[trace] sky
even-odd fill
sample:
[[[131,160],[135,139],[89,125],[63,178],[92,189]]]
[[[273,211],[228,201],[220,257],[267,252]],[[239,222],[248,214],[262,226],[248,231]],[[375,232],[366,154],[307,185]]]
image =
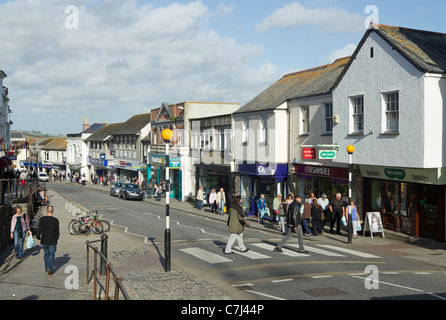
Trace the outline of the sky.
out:
[[[3,83],[9,90],[12,130],[34,130],[52,134],[78,133],[82,131],[82,119],[87,116],[89,124],[123,122],[136,114],[147,113],[164,102],[173,103],[188,101],[238,103],[242,106],[286,74],[330,63],[338,58],[351,55],[363,36],[371,20],[383,24],[446,33],[444,18],[446,1],[438,0],[415,1],[411,0],[300,0],[296,1],[276,0],[199,0],[195,1],[141,0],[0,0],[0,67],[7,75]]]

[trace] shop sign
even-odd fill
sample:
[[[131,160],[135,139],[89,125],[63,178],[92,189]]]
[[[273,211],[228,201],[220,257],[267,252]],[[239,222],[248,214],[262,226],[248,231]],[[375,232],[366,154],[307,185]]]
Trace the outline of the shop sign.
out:
[[[160,166],[165,166],[166,160],[165,156],[157,155],[150,155],[149,154],[148,159],[149,164]],[[172,169],[180,169],[181,167],[181,160],[176,158],[169,158],[169,168]]]
[[[314,148],[303,148],[302,151],[302,159],[307,160],[317,159],[316,158],[316,149]]]
[[[297,167],[296,173],[301,174],[311,175],[318,176],[322,176],[334,178],[348,179],[348,169],[346,168],[333,167],[319,166],[304,165],[298,164]]]
[[[377,167],[373,166],[361,165],[360,168],[362,177],[381,179],[386,179],[402,181],[416,183],[436,185],[444,184],[444,172],[443,168],[425,169],[398,168],[384,167]]]
[[[336,159],[337,155],[337,151],[333,150],[322,150],[320,151],[319,152],[319,159]]]

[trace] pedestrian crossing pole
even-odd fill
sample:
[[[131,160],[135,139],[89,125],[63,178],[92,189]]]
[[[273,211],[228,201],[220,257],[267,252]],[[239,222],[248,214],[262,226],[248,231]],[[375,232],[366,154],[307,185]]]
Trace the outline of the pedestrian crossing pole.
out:
[[[170,165],[169,148],[170,140],[172,139],[173,133],[170,129],[166,129],[162,131],[162,137],[166,145],[166,182],[167,180],[166,187],[166,226],[164,239],[165,243],[165,271],[167,272],[171,271],[171,243],[170,220],[169,204],[170,196],[170,181],[169,170]]]
[[[351,188],[352,180],[352,157],[355,150],[354,146],[350,144],[347,148],[347,151],[349,155],[349,203],[352,199],[352,192]],[[348,222],[347,226],[348,232],[348,243],[351,244],[352,242],[352,216],[350,208],[348,211]]]

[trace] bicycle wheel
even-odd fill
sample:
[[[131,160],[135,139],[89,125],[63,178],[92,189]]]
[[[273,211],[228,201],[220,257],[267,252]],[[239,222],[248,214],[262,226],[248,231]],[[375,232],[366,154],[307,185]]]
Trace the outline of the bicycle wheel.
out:
[[[108,222],[104,220],[97,220],[102,224],[103,228],[103,232],[107,232],[110,231],[110,226],[109,222]]]
[[[71,220],[68,225],[68,229],[70,234],[73,235],[78,235],[80,233],[80,229],[81,223],[77,220]]]
[[[103,232],[103,226],[101,222],[99,221],[93,221],[91,225],[91,230],[96,234],[102,234]]]

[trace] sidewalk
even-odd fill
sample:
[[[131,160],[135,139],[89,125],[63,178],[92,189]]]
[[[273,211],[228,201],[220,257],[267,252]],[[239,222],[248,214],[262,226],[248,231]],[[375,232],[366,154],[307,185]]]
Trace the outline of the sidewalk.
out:
[[[50,276],[44,271],[43,250],[36,238],[34,248],[24,251],[24,258],[20,260],[16,258],[12,244],[0,253],[0,300],[93,300],[93,281],[86,285],[86,240],[92,241],[101,239],[99,235],[70,235],[67,226],[72,217],[65,209],[66,198],[49,189],[51,196],[51,203],[55,208],[54,216],[60,220],[60,237],[57,246],[54,275]],[[108,260],[112,262],[113,268],[123,280],[124,287],[132,300],[245,300],[251,298],[247,294],[215,279],[208,279],[202,275],[198,276],[179,267],[172,262],[171,271],[166,273],[163,266],[163,260],[164,250],[144,243],[140,239],[126,233],[120,228],[112,226],[108,236]],[[78,271],[78,289],[66,289],[65,282],[72,287],[75,283],[70,279],[74,278],[73,267]],[[93,259],[94,255],[90,249],[90,274],[92,273]],[[113,299],[114,285],[111,281],[110,295]],[[100,242],[92,244],[100,249]],[[105,277],[100,277],[103,285]],[[119,299],[123,299],[122,293]]]

